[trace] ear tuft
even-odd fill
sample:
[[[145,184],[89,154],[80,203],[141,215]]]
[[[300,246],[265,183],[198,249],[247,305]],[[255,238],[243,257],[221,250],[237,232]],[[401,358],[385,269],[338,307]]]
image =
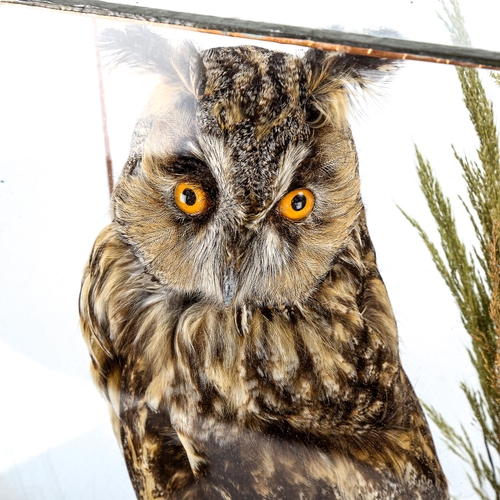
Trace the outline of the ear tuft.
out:
[[[167,85],[184,91],[197,97],[200,92],[202,68],[200,55],[194,44],[186,40],[176,43],[168,41],[158,34],[143,26],[127,26],[125,30],[111,29],[104,30],[99,37],[99,47],[105,54],[107,66],[114,66],[125,65],[143,72],[152,73],[161,76]]]
[[[347,124],[347,120],[352,101],[357,99],[363,93],[375,93],[399,67],[398,63],[392,60],[341,53],[320,51],[315,49],[309,49],[304,56],[304,64],[308,80],[309,98],[310,105],[316,107],[325,117],[329,121],[339,126]]]

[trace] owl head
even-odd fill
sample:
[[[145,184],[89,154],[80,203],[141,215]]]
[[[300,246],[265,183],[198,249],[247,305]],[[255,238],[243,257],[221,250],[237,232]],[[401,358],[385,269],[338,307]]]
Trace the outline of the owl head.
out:
[[[199,51],[189,42],[175,44],[144,28],[133,27],[123,31],[108,31],[103,34],[103,45],[114,57],[115,61],[155,73],[161,78],[136,126],[129,158],[113,194],[112,211],[115,226],[148,273],[167,289],[223,307],[251,304],[270,308],[302,303],[315,292],[350,239],[362,211],[356,152],[347,119],[351,102],[360,90],[370,90],[396,68],[389,60],[312,50],[296,55],[250,46],[227,47]]]

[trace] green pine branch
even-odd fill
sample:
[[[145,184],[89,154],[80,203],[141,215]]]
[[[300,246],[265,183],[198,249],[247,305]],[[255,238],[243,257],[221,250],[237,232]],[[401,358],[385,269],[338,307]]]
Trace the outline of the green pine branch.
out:
[[[419,233],[459,308],[463,324],[471,338],[470,359],[478,375],[479,389],[474,389],[463,381],[460,386],[482,433],[483,443],[474,443],[464,427],[455,430],[435,408],[424,405],[430,418],[435,422],[450,450],[470,466],[474,474],[467,474],[472,487],[480,499],[500,499],[500,261],[500,171],[499,138],[495,123],[493,104],[488,99],[477,70],[456,68],[463,95],[463,100],[478,139],[477,161],[472,161],[453,150],[456,159],[460,165],[467,188],[467,198],[458,200],[465,208],[476,237],[475,245],[466,245],[460,236],[453,213],[452,203],[444,194],[439,181],[428,162],[416,147],[417,169],[421,188],[438,229],[439,243],[434,243],[416,219],[401,211]],[[441,17],[455,44],[471,46],[471,42],[457,0],[441,0],[444,12]],[[500,86],[500,75],[492,74],[494,79]]]

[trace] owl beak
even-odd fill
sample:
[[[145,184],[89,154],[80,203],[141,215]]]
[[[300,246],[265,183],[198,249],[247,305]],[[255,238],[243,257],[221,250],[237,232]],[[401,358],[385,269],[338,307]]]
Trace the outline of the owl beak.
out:
[[[228,265],[224,273],[222,291],[224,304],[226,307],[230,305],[237,290],[238,282],[238,278],[232,265]]]

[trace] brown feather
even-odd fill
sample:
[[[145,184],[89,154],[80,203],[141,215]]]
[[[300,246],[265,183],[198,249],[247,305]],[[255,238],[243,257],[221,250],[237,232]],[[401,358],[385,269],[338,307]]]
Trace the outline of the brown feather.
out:
[[[82,330],[91,355],[93,377],[112,405],[131,480],[139,498],[287,499],[312,498],[355,500],[415,498],[433,500],[448,499],[447,487],[423,413],[399,360],[396,322],[378,269],[361,202],[356,151],[344,111],[352,85],[367,86],[371,75],[388,63],[339,56],[335,59],[312,51],[301,58],[251,47],[211,49],[200,54],[201,74],[190,79],[204,84],[186,98],[169,76],[154,92],[134,136],[131,155],[113,196],[113,221],[98,237],[84,275],[80,303]],[[211,200],[207,213],[189,216],[177,207],[172,193],[180,181],[200,184]],[[285,194],[296,188],[309,189],[315,196],[313,212],[299,222],[285,219],[276,207]],[[321,125],[309,123],[311,105],[332,117]],[[227,305],[223,281],[231,278],[235,291]],[[174,53],[171,61],[181,61],[180,53]]]

